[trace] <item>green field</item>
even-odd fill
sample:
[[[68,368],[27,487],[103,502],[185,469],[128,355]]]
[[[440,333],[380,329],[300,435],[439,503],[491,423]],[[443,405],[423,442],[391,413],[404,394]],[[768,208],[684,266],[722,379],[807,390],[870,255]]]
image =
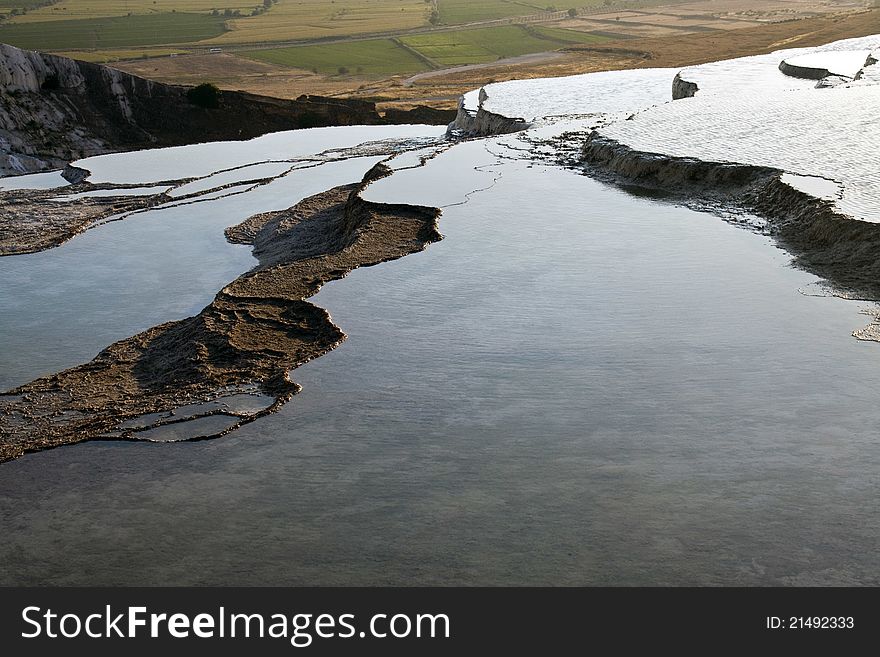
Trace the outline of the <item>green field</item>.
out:
[[[429,58],[439,66],[452,66],[491,62],[499,59],[533,53],[556,50],[567,44],[600,42],[604,38],[568,30],[530,27],[512,25],[406,36],[399,40]]]
[[[248,0],[255,4],[240,7],[241,0],[230,2],[233,7],[218,6],[218,0],[63,0],[41,7],[47,0],[0,0],[0,13],[27,5],[31,10],[0,23],[0,41],[25,48],[52,52],[129,50],[196,43],[207,48],[239,44],[248,49],[248,57],[278,64],[316,69],[323,72],[336,71],[340,66],[372,75],[421,70],[431,65],[387,38],[379,38],[378,34],[404,34],[412,28],[427,27],[433,4],[424,0],[275,0],[268,11],[250,17],[253,7],[263,7],[263,0]],[[476,31],[402,36],[404,45],[418,50],[437,66],[488,62],[503,57],[554,49],[569,43],[593,43],[598,37],[548,28],[507,25]],[[436,0],[442,23],[451,24],[540,13],[550,7],[537,0]],[[295,49],[282,45],[269,51],[255,51],[254,46],[276,42],[341,38],[365,33],[369,40],[365,45],[353,44],[342,51],[335,45],[318,45]],[[552,4],[556,10],[601,3],[605,0],[563,0]],[[242,13],[237,17],[223,13],[234,8]]]
[[[427,27],[433,5],[426,0],[276,0],[268,11],[249,17],[252,6],[241,7],[241,17],[230,17],[216,0],[61,0],[49,6],[37,6],[46,0],[0,0],[0,12],[24,6],[34,7],[25,14],[12,17],[0,24],[0,41],[28,49],[65,53],[71,56],[100,61],[167,55],[195,43],[199,49],[239,44],[245,49],[234,54],[275,65],[315,71],[327,75],[353,75],[374,76],[407,75],[435,68],[493,62],[504,58],[559,49],[569,45],[601,43],[606,37],[532,23],[480,27],[474,26],[407,34],[412,28]],[[436,0],[442,23],[455,24],[540,13],[552,8],[538,0]],[[562,0],[551,5],[556,10],[600,4],[606,0]],[[257,48],[260,44],[312,39],[312,45]],[[365,33],[365,40],[333,43],[337,39]],[[255,6],[263,7],[262,0],[252,0]]]
[[[502,58],[554,50],[569,45],[607,41],[605,37],[563,29],[515,25],[431,33],[401,37],[399,41],[440,67],[492,62]],[[425,61],[391,39],[374,39],[342,43],[242,51],[235,53],[248,58],[281,66],[311,70],[324,74],[339,74],[341,68],[348,74],[380,75],[409,74],[431,69]]]
[[[271,10],[259,16],[234,19],[229,24],[232,29],[214,42],[219,45],[237,43],[250,44],[301,39],[314,39],[380,33],[389,33],[427,26],[430,6],[423,0],[278,0]]]
[[[59,0],[53,4],[30,10],[26,15],[15,18],[14,22],[18,23],[61,20],[90,19],[115,16],[125,16],[131,14],[150,14],[178,12],[183,13],[209,13],[216,8],[221,12],[227,8],[249,13],[253,7],[262,4],[262,0],[227,0],[221,3],[216,0]],[[8,2],[12,6],[22,6],[20,2],[31,2],[38,5],[40,0],[0,0],[0,2]]]
[[[559,42],[562,46],[574,44],[592,44],[599,43],[610,40],[610,38],[596,34],[581,32],[575,30],[537,26],[531,26],[527,28],[529,32],[541,38]]]
[[[166,13],[91,19],[49,21],[33,23],[14,23],[0,26],[0,42],[27,49],[58,50],[116,48],[193,42],[217,36],[225,31],[223,18],[203,14],[181,13]]]
[[[61,0],[54,5],[35,9],[9,19],[14,24],[54,22],[60,20],[87,19],[177,13],[210,14],[216,11],[225,16],[227,29],[222,33],[209,35],[209,46],[222,46],[232,44],[258,44],[295,41],[401,31],[428,25],[430,5],[423,0],[276,0],[266,12],[262,0],[130,0]],[[41,49],[60,50],[48,38]],[[225,14],[226,10],[239,13],[238,17]],[[18,0],[0,0],[15,4]],[[255,9],[259,10],[258,15],[252,15]]]
[[[599,4],[602,0],[548,0],[545,5],[540,2],[528,2],[509,0],[438,0],[438,7],[442,24],[455,25],[471,22],[537,14],[546,10],[551,6],[556,10],[564,10]]]
[[[467,0],[437,0],[441,23],[448,25],[455,25],[474,21],[489,20],[536,13],[536,9],[504,0],[486,0],[475,2]]]
[[[47,3],[47,0],[0,0],[0,9],[4,9],[21,8],[29,10]]]
[[[390,39],[376,39],[343,43],[246,51],[235,53],[249,58],[282,66],[318,71],[323,74],[338,74],[341,68],[352,74],[375,75],[388,75],[414,73],[426,70],[428,66],[414,55]]]

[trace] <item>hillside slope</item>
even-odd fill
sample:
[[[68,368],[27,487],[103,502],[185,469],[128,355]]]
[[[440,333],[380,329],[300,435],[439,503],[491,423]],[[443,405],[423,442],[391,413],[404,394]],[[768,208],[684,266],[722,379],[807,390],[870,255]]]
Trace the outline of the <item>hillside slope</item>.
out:
[[[270,132],[305,127],[386,123],[372,102],[303,95],[295,100],[274,99],[236,91],[223,91],[217,108],[208,109],[189,103],[186,87],[155,82],[108,67],[0,44],[0,176],[60,168],[72,160],[108,152],[221,140],[246,139]],[[411,116],[412,120],[442,123],[452,120],[443,112],[428,116],[423,111]],[[407,117],[394,115],[394,122],[404,122]]]

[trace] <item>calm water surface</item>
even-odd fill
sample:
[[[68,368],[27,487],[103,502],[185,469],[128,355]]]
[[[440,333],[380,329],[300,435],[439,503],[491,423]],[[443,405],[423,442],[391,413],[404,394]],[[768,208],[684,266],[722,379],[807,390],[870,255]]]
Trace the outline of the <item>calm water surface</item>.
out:
[[[765,238],[725,224],[715,217],[633,196],[568,171],[507,161],[463,206],[459,187],[448,188],[441,228],[447,239],[414,256],[357,271],[325,288],[315,299],[350,336],[341,348],[293,373],[305,390],[280,412],[215,442],[176,445],[88,444],[32,455],[0,466],[0,583],[54,584],[879,584],[880,448],[880,345],[855,341],[849,333],[867,322],[857,303],[800,294],[816,278],[788,267],[788,257]]]
[[[209,303],[221,288],[257,264],[249,246],[227,243],[222,230],[259,212],[284,209],[306,197],[337,185],[360,181],[364,172],[383,158],[379,156],[350,159],[292,172],[246,194],[230,195],[196,203],[157,208],[91,229],[56,248],[34,254],[0,258],[0,345],[0,390],[91,360],[102,348],[163,322],[193,316]]]

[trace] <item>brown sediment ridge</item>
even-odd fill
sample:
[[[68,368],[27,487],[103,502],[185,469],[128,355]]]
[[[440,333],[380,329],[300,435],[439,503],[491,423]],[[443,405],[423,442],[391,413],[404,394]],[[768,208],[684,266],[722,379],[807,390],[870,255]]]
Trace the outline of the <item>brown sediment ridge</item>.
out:
[[[94,184],[84,180],[90,175],[89,171],[68,165],[63,175],[74,184],[60,188],[40,190],[14,190],[0,191],[0,257],[33,253],[57,247],[87,230],[111,221],[123,220],[134,214],[167,203],[182,204],[200,202],[200,196],[207,192],[215,192],[246,184],[260,185],[272,182],[272,177],[233,181],[209,190],[173,197],[164,192],[139,196],[122,194],[114,196],[112,190],[163,187],[173,188],[192,182],[194,178],[121,185],[106,183]],[[53,199],[94,191],[104,191],[105,195],[53,201]]]
[[[378,203],[363,200],[359,193],[369,182],[392,172],[380,163],[358,184],[336,187],[311,197],[286,210],[256,215],[226,231],[230,241],[252,245],[259,265],[221,290],[211,304],[194,317],[160,325],[107,347],[91,362],[32,382],[0,395],[0,462],[31,452],[95,439],[138,440],[158,427],[211,416],[228,416],[230,424],[209,435],[192,435],[190,439],[214,438],[277,409],[300,389],[287,375],[293,369],[335,348],[346,337],[324,310],[306,301],[327,281],[341,278],[357,267],[373,265],[413,253],[442,238],[437,229],[438,208]],[[243,393],[269,395],[273,401],[258,411],[241,412],[221,403]]]
[[[94,185],[84,181],[61,189],[0,191],[0,256],[34,253],[58,246],[89,228],[115,216],[121,217],[173,200],[165,194],[155,194],[140,196],[112,196],[112,190],[124,187],[110,184]],[[100,197],[85,197],[72,200],[53,202],[53,198],[96,190],[107,190],[108,195]],[[125,188],[162,186],[161,182],[146,185],[124,185]]]
[[[766,221],[766,232],[793,256],[793,265],[824,279],[837,291],[848,296],[868,300],[880,300],[880,224],[855,219],[837,211],[832,201],[818,198],[782,182],[783,171],[775,168],[724,162],[717,162],[638,151],[593,131],[582,148],[582,158],[592,175],[620,185],[658,191],[705,210],[707,206],[757,215]]]
[[[111,221],[123,220],[137,213],[170,203],[176,206],[206,201],[205,195],[244,185],[266,185],[278,178],[273,176],[236,180],[204,190],[172,196],[165,192],[140,196],[124,194],[113,196],[113,190],[126,190],[157,187],[178,188],[200,178],[190,177],[137,184],[90,183],[87,179],[92,173],[88,170],[69,164],[62,171],[63,176],[71,185],[50,189],[0,191],[0,257],[38,252],[58,246],[89,229]],[[289,160],[291,167],[296,163],[306,163],[310,166],[317,166],[332,161],[368,155],[388,155],[382,141],[362,144],[349,148],[332,149],[316,155]],[[66,198],[85,192],[105,191],[105,194],[72,199]],[[250,163],[219,170],[207,176],[247,168]],[[53,201],[56,197],[67,200]]]

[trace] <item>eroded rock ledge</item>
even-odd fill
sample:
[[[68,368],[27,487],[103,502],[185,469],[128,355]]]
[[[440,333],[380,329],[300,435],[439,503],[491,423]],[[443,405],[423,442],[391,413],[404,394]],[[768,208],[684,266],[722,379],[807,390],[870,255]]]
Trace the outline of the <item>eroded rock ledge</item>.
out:
[[[79,182],[60,191],[56,189],[42,190],[18,190],[0,191],[0,257],[38,252],[58,246],[91,227],[114,216],[124,216],[171,200],[166,194],[154,194],[143,196],[113,196],[112,189],[124,187],[130,189],[139,185],[116,186],[107,184],[95,185],[85,182]],[[92,192],[98,190],[107,190],[107,196],[82,197],[71,200],[54,202],[53,198],[69,194]],[[156,186],[152,183],[143,187]]]
[[[857,298],[880,300],[880,224],[857,220],[837,212],[830,200],[820,199],[792,187],[782,181],[783,172],[774,168],[723,162],[712,162],[639,151],[593,132],[583,146],[582,157],[592,174],[622,185],[656,190],[693,204],[738,210],[757,215],[767,221],[766,229],[794,258],[794,264],[826,280],[839,291]]]
[[[484,109],[483,104],[488,97],[485,90],[481,88],[479,92],[479,108],[475,111],[467,108],[464,103],[464,96],[460,100],[455,120],[449,124],[447,132],[451,134],[457,134],[468,137],[486,137],[517,132],[528,128],[530,124],[524,118],[512,118],[497,114]]]
[[[26,453],[95,439],[122,440],[150,439],[150,432],[159,427],[221,416],[230,420],[219,428],[194,432],[188,439],[214,438],[279,408],[300,388],[288,378],[289,371],[335,348],[346,337],[324,310],[306,301],[327,281],[341,278],[357,267],[376,264],[419,251],[441,238],[436,225],[441,210],[429,207],[372,203],[361,198],[359,192],[372,180],[391,172],[381,163],[372,169],[360,184],[337,187],[306,199],[286,210],[257,215],[226,231],[230,241],[252,244],[260,264],[221,290],[210,305],[193,318],[162,324],[105,348],[92,362],[23,385],[0,395],[0,462]],[[257,410],[239,411],[222,401],[244,394],[269,395],[271,403]]]

